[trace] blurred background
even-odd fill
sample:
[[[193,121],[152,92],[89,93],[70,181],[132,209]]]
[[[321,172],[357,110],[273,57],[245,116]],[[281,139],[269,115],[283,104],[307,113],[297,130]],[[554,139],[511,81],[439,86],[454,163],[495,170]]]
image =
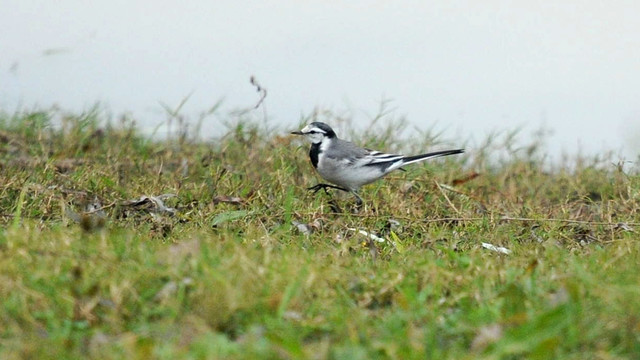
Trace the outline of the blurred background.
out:
[[[146,131],[155,131],[168,121],[164,107],[174,108],[187,99],[180,111],[192,119],[218,103],[219,114],[253,107],[260,97],[248,79],[253,75],[269,93],[258,113],[284,128],[296,126],[315,109],[329,109],[352,118],[356,123],[367,124],[384,102],[393,113],[419,129],[435,129],[452,144],[460,137],[478,142],[497,131],[521,129],[520,137],[544,135],[546,150],[553,156],[578,153],[589,155],[612,150],[619,159],[638,160],[640,144],[640,2],[616,0],[606,2],[591,0],[554,2],[510,1],[288,1],[125,1],[34,0],[28,1],[2,1],[0,16],[0,109],[7,113],[56,105],[68,111],[84,111],[97,103],[115,117],[128,113]],[[216,130],[212,122],[203,127],[205,135]]]

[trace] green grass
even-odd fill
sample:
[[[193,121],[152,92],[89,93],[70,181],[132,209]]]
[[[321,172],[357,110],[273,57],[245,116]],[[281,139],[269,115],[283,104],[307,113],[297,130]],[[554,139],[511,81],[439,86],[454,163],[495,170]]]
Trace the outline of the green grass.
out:
[[[210,142],[190,140],[189,136],[160,141],[140,135],[130,121],[110,125],[96,109],[79,115],[45,111],[0,115],[0,341],[0,358],[191,359],[307,358],[328,359],[522,359],[636,359],[640,357],[640,178],[637,168],[614,166],[611,158],[578,158],[556,167],[544,162],[538,142],[515,147],[510,133],[459,156],[410,167],[362,190],[366,206],[357,214],[351,213],[352,198],[337,193],[312,195],[304,189],[318,182],[307,158],[308,145],[280,130],[268,130],[254,122],[230,117],[224,135]],[[375,117],[381,135],[358,138],[362,144],[400,151],[417,151],[437,143],[437,136],[427,133],[406,143],[393,136],[399,123]],[[126,201],[174,193],[163,204],[176,210],[174,215],[157,210],[151,201],[134,205]],[[481,247],[483,241],[513,251],[507,256]],[[370,241],[358,229],[385,237],[385,242]],[[305,224],[314,231],[306,236],[292,222]],[[497,162],[493,154],[506,149],[508,155]],[[480,175],[467,181],[459,181],[475,172]],[[90,203],[100,208],[88,212]],[[335,203],[343,212],[332,212]],[[62,123],[52,125],[54,116]]]

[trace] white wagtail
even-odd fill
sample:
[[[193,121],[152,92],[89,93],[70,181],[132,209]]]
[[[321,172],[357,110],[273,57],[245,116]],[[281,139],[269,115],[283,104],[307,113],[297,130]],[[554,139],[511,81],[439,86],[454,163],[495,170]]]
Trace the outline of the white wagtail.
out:
[[[438,151],[414,156],[406,156],[379,152],[359,147],[351,142],[339,139],[331,127],[321,122],[312,122],[299,131],[290,132],[293,134],[306,136],[312,143],[309,153],[311,162],[322,178],[336,185],[324,184],[320,183],[308,189],[316,192],[321,189],[333,188],[353,193],[357,200],[358,205],[362,205],[362,200],[357,192],[360,187],[375,181],[406,165],[438,157],[462,153],[464,149]]]

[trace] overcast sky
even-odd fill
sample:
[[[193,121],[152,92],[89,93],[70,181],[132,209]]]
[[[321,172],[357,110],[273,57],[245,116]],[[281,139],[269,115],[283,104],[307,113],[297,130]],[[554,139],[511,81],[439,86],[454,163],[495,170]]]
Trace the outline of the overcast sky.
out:
[[[223,98],[225,109],[246,107],[258,101],[255,89],[248,84],[249,75],[254,75],[269,92],[266,103],[270,119],[285,125],[297,124],[301,116],[318,107],[338,111],[351,110],[361,122],[377,109],[380,99],[391,99],[398,113],[423,130],[435,125],[449,141],[460,135],[482,138],[492,131],[523,126],[527,135],[541,126],[554,130],[548,142],[550,153],[582,151],[592,153],[605,149],[621,151],[628,158],[637,159],[640,147],[640,2],[633,0],[591,1],[296,1],[113,1],[49,0],[0,1],[0,107],[6,111],[56,104],[77,112],[100,100],[114,113],[130,112],[150,128],[165,120],[159,101],[173,106],[192,93],[186,111],[198,113]]]

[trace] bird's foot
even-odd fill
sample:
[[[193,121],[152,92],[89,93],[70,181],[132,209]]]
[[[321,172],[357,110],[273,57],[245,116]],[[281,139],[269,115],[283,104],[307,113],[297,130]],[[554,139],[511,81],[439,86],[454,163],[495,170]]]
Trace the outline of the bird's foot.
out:
[[[352,191],[352,194],[355,196],[356,200],[355,206],[353,209],[353,213],[359,213],[361,209],[362,210],[364,203],[362,199],[357,193]]]
[[[334,185],[328,184],[320,183],[306,189],[313,192],[314,194],[321,190],[324,190],[326,194],[330,195],[327,189],[330,188],[352,193],[356,197],[355,207],[352,212],[354,213],[358,213],[362,210],[364,203],[362,199],[355,191],[351,191],[345,188]],[[332,210],[337,213],[341,212],[340,208],[335,201],[336,200],[331,199],[330,204]]]
[[[341,190],[347,192],[348,192],[348,190],[344,188],[337,186],[329,184],[320,183],[306,189],[315,193],[322,189],[328,194],[327,188],[331,188]]]

